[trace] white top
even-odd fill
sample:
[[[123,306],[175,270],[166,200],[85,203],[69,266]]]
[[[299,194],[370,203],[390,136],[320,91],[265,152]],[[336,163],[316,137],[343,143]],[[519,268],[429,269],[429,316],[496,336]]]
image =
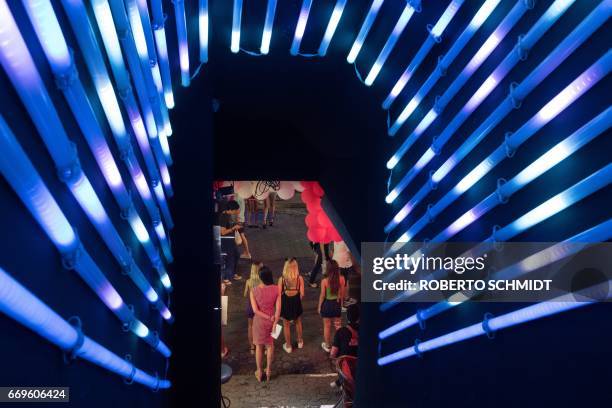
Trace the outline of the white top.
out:
[[[333,255],[332,259],[335,260],[340,268],[348,268],[352,267],[352,261],[349,249],[343,240],[339,242],[334,242],[334,246]]]

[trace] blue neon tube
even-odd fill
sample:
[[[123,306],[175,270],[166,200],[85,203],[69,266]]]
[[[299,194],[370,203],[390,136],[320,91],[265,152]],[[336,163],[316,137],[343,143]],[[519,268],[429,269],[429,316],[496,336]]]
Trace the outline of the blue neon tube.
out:
[[[188,38],[186,22],[184,0],[177,0],[173,1],[176,21],[179,56],[179,61],[181,72],[181,82],[183,87],[188,87],[190,83],[189,53],[188,48]]]
[[[22,285],[0,268],[0,311],[39,335],[66,352],[97,365],[118,375],[125,379],[129,379],[153,389],[167,389],[171,387],[171,382],[154,377],[137,368],[130,362],[121,358],[88,337],[84,335],[82,345],[79,339],[80,335],[77,328],[61,317]]]
[[[208,61],[209,25],[209,21],[208,0],[199,0],[199,12],[198,21],[199,35],[200,57],[200,63],[207,63]]]
[[[516,103],[522,101],[530,93],[553,71],[597,30],[610,18],[611,9],[606,3],[602,2],[535,68],[520,84],[516,85],[510,94],[442,165],[432,173],[431,180],[418,191],[385,227],[387,234],[394,229],[431,190],[483,140],[511,111],[515,109]]]
[[[461,72],[438,100],[435,107],[431,109],[425,117],[430,121],[424,125],[419,125],[415,130],[404,142],[398,151],[390,161],[389,168],[393,168],[399,159],[395,156],[401,157],[429,126],[441,113],[452,99],[461,89],[466,82],[490,55],[493,51],[501,42],[512,28],[516,25],[528,9],[530,3],[520,0],[518,0],[516,4],[498,25],[479,49],[470,60]],[[397,119],[389,129],[389,135],[394,136],[397,132],[403,123]]]
[[[414,96],[396,119],[396,123],[400,126],[405,122],[423,99],[443,75],[455,59],[471,39],[476,32],[493,12],[501,0],[486,0],[476,13],[470,22],[460,35],[454,42],[450,49],[438,63],[438,67],[433,71]],[[388,109],[404,88],[408,81],[405,83],[398,81],[383,103],[383,109]]]
[[[153,29],[161,73],[162,78],[165,102],[168,109],[173,109],[175,105],[172,87],[172,82],[168,56],[167,43],[165,29],[165,19],[161,0],[152,0],[151,3],[153,18]]]
[[[115,92],[106,69],[103,57],[94,32],[81,1],[62,0],[63,6],[84,58],[85,63],[92,79],[106,117],[117,145],[138,192],[153,223],[159,220],[159,212],[154,202],[148,183],[132,149]],[[129,221],[133,227],[141,230],[138,236],[161,279],[166,289],[171,289],[170,281],[158,253],[150,239],[139,227],[138,219]]]
[[[596,302],[590,298],[600,298],[604,295],[607,300],[612,296],[612,285],[610,281],[599,284],[577,293],[586,296],[579,301],[575,299],[574,294],[563,295],[546,302],[537,303],[497,317],[493,317],[487,321],[488,326],[493,332],[506,328],[588,305]],[[478,336],[486,334],[483,322],[475,324],[418,344],[379,358],[378,365],[383,366],[402,359],[412,357],[416,355]],[[597,296],[588,296],[592,294]]]
[[[241,24],[242,10],[243,0],[234,0],[233,5],[232,31],[231,34],[231,51],[234,53],[238,53],[240,50],[240,32]]]
[[[434,157],[429,152],[440,152],[443,147],[465,121],[480,105],[485,99],[521,60],[521,56],[526,54],[566,10],[571,5],[572,1],[564,0],[556,0],[521,40],[521,52],[516,49],[512,50],[487,78],[457,114],[453,118],[424,154],[427,158],[423,157],[417,162],[419,166],[415,166],[406,173],[390,194],[392,198],[400,194],[430,161]],[[403,157],[396,154],[388,165],[395,163]]]
[[[402,12],[386,42],[383,48],[379,54],[368,74],[364,82],[367,86],[371,86],[377,77],[386,61],[413,15],[415,11],[420,10],[421,4],[420,0],[407,0],[407,4]]]
[[[393,88],[392,93],[398,93],[402,90],[423,61],[436,43],[440,42],[443,32],[450,23],[463,3],[463,0],[453,0],[446,9],[434,26],[429,28],[429,35],[398,80]],[[384,103],[383,105],[384,110],[388,108]]]
[[[515,279],[522,275],[529,273],[550,264],[573,255],[589,245],[585,243],[600,242],[604,242],[612,238],[612,218],[598,225],[571,237],[559,243],[557,243],[493,274],[490,279]],[[381,331],[377,337],[382,340],[387,338],[406,329],[440,314],[455,307],[474,296],[477,293],[466,295],[463,293],[459,293],[449,298],[456,298],[461,297],[461,301],[441,301],[404,319]],[[576,245],[576,243],[583,243],[583,245]],[[573,245],[566,245],[571,242]]]
[[[607,75],[612,67],[612,51],[609,51],[592,65],[543,107],[530,119],[514,133],[500,146],[457,183],[449,192],[432,207],[429,215],[422,217],[416,222],[400,237],[399,241],[404,242],[409,241],[426,226],[430,219],[429,216],[435,216],[451,204],[466,191],[492,170],[495,166],[508,157],[509,149],[514,150],[530,138],[540,129]]]
[[[372,26],[381,7],[384,1],[385,0],[373,0],[369,10],[359,31],[355,40],[347,57],[347,63],[354,63]]]
[[[277,4],[277,0],[268,0],[264,29],[262,35],[262,39],[260,49],[261,54],[268,54],[269,52],[272,34],[274,18]]]
[[[304,35],[313,0],[303,0],[302,6],[300,12],[295,32],[290,51],[291,55],[295,56],[299,54],[300,46],[302,39]]]
[[[101,31],[102,40],[111,64],[111,68],[120,92],[123,96],[123,100],[132,126],[133,131],[145,162],[151,180],[151,184],[155,186],[160,178],[159,172],[144,124],[143,120],[140,114],[139,108],[131,88],[129,79],[129,75],[122,56],[119,41],[116,34],[114,22],[110,7],[107,0],[94,0],[92,4],[96,20]],[[160,207],[166,207],[167,203],[164,196],[159,201]],[[163,131],[150,142],[156,143],[158,139],[162,139]],[[157,236],[163,241],[166,233]],[[168,219],[170,227],[172,225],[171,219]]]
[[[318,52],[319,56],[325,56],[327,52],[329,46],[343,13],[347,0],[337,0],[336,4],[334,8],[325,32],[321,43],[319,47]]]
[[[60,252],[66,265],[75,270],[101,300],[117,317],[120,321],[130,329],[145,327],[141,322],[136,319],[133,312],[125,303],[119,294],[80,242],[75,232],[29,159],[2,118],[0,116],[0,143],[3,153],[0,157],[0,171]],[[166,345],[150,333],[143,335],[144,331],[142,328],[139,332],[132,331],[159,351],[169,355],[169,351]],[[0,10],[0,18],[3,23],[3,27],[12,27],[6,23],[5,14]],[[4,0],[0,0],[2,5],[6,5]],[[9,8],[0,7],[2,11]]]

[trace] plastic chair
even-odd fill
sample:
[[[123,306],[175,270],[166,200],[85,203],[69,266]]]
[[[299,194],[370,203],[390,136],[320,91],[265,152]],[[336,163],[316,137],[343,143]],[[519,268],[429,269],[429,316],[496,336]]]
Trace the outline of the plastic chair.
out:
[[[341,356],[335,359],[335,368],[341,380],[341,389],[342,393],[340,398],[333,408],[340,407],[351,408],[353,405],[355,394],[355,377],[357,365],[357,358],[353,356],[344,355],[346,356]]]
[[[228,382],[232,377],[233,372],[232,368],[228,365],[222,362],[221,367],[221,383],[222,385]],[[231,401],[228,397],[221,395],[221,402],[223,407],[225,408],[229,408],[231,405]]]

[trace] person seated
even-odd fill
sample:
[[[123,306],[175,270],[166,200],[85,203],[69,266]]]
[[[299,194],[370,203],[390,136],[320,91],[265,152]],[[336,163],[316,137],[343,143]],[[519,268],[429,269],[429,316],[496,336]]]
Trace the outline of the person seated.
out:
[[[347,325],[340,328],[336,332],[330,353],[330,358],[338,358],[344,356],[348,356],[357,357],[358,353],[359,337],[358,329],[359,330],[360,309],[358,303],[352,304],[347,307]],[[341,385],[340,377],[329,385],[332,387],[337,387]]]

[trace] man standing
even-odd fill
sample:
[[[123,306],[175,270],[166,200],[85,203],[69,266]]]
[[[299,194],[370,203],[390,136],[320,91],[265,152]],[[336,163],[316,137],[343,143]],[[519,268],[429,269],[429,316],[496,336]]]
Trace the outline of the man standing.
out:
[[[240,256],[238,250],[236,240],[236,236],[240,237],[242,231],[242,227],[239,223],[234,223],[233,219],[240,211],[240,206],[236,201],[231,200],[226,203],[225,207],[219,215],[219,224],[221,232],[221,248],[222,252],[225,256],[224,268],[222,270],[222,276],[223,282],[227,285],[231,285],[231,278],[238,280],[242,279],[237,273],[237,269],[238,261]]]

